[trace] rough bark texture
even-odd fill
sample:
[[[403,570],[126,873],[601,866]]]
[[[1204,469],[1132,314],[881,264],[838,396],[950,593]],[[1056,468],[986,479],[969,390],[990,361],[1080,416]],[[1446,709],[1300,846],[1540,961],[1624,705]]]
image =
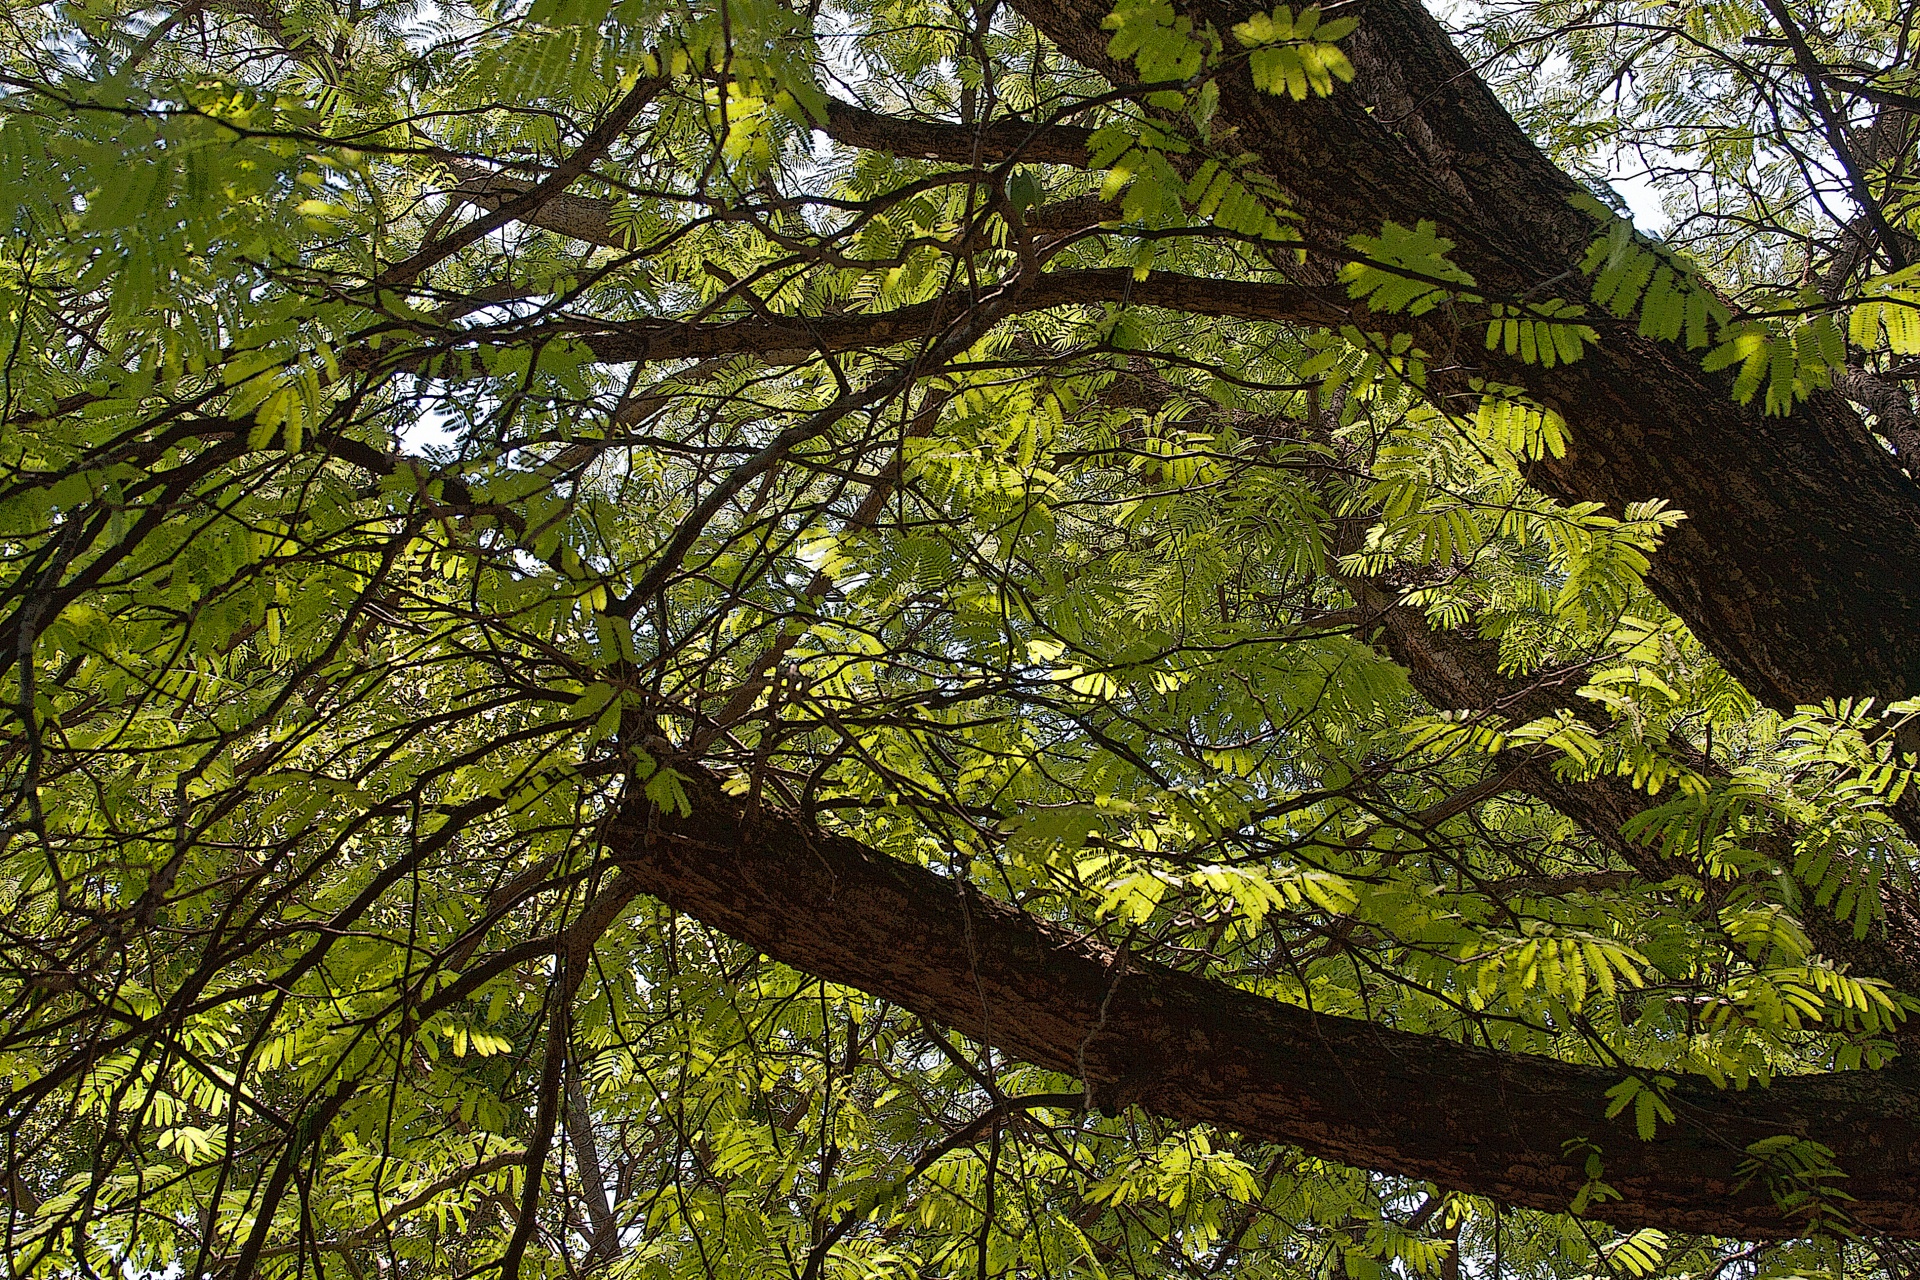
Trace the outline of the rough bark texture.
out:
[[[1850,368],[1836,372],[1833,378],[1834,391],[1861,405],[1874,416],[1876,428],[1890,443],[1902,465],[1911,473],[1920,467],[1920,415],[1916,415],[1909,393],[1904,386],[1862,369]]]
[[[1002,117],[973,126],[937,121],[913,120],[870,111],[838,100],[829,99],[826,117],[818,126],[828,136],[847,145],[912,157],[992,164],[1013,160],[1085,165],[1091,130],[1067,124]]]
[[[1030,1062],[1083,1080],[1091,1104],[1109,1109],[1132,1104],[1184,1123],[1208,1122],[1340,1160],[1545,1210],[1564,1210],[1585,1181],[1584,1154],[1567,1152],[1570,1141],[1599,1147],[1605,1181],[1623,1195],[1590,1211],[1621,1226],[1649,1225],[1756,1239],[1798,1235],[1805,1223],[1784,1217],[1759,1177],[1739,1186],[1747,1145],[1780,1134],[1805,1135],[1834,1148],[1858,1226],[1877,1235],[1920,1237],[1920,1094],[1884,1074],[1801,1077],[1739,1092],[1682,1083],[1671,1096],[1679,1121],[1643,1143],[1626,1122],[1604,1119],[1605,1092],[1623,1073],[1466,1046],[1289,1006],[1123,954],[1039,921],[932,872],[891,859],[767,808],[751,814],[697,771],[690,780],[693,815],[675,819],[633,803],[609,833],[614,854],[647,892],[791,966],[871,992]]]
[[[1629,502],[1661,497],[1689,514],[1654,561],[1655,590],[1749,689],[1775,708],[1851,695],[1905,696],[1920,689],[1920,487],[1901,473],[1838,395],[1825,394],[1785,419],[1732,403],[1729,376],[1702,373],[1699,352],[1635,336],[1630,325],[1604,325],[1601,348],[1571,366],[1543,370],[1483,349],[1484,326],[1465,316],[1456,350],[1437,349],[1436,334],[1421,335],[1439,365],[1457,361],[1526,389],[1564,414],[1573,430],[1568,456],[1540,463],[1534,481],[1563,500],[1598,500],[1617,510]],[[1458,246],[1452,257],[1490,294],[1585,297],[1577,265],[1597,227],[1567,202],[1577,189],[1518,128],[1417,0],[1366,0],[1361,28],[1346,43],[1359,78],[1328,98],[1299,103],[1256,92],[1242,71],[1222,76],[1220,118],[1239,126],[1235,140],[1290,190],[1310,236],[1329,246],[1390,219],[1409,225],[1426,218]],[[1015,0],[1015,6],[1073,57],[1121,83],[1134,77],[1105,55],[1107,0]],[[1175,8],[1223,32],[1245,16],[1245,6],[1199,0]]]
[[[986,297],[947,297],[883,312],[812,316],[762,316],[697,324],[665,320],[638,320],[578,335],[600,360],[608,362],[662,361],[754,352],[773,359],[916,341],[938,332]],[[1153,272],[1137,281],[1129,268],[1093,268],[1042,273],[1032,279],[1011,281],[992,290],[996,306],[1006,315],[1072,304],[1093,304],[1123,299],[1197,314],[1322,324],[1350,322],[1355,311],[1338,292],[1288,284],[1216,280],[1165,272]]]

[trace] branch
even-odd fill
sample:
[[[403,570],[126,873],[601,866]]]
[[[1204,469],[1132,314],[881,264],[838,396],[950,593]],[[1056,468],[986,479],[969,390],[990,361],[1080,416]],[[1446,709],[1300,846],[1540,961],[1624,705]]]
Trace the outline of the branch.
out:
[[[1911,472],[1920,473],[1920,420],[1904,387],[1860,367],[1848,367],[1834,371],[1832,382],[1834,391],[1865,408],[1874,417],[1876,425],[1891,445],[1900,461]]]
[[[560,193],[510,216],[520,221],[580,241],[618,250],[630,249],[629,237],[612,222],[617,203],[610,199]],[[463,181],[450,194],[496,211],[536,188],[533,182],[487,169],[473,162],[453,157],[446,161],[448,168]],[[1061,234],[1081,230],[1120,217],[1119,204],[1091,195],[1046,204],[1029,212],[1024,221],[1027,230]]]
[[[1869,187],[1856,162],[1848,124],[1835,109],[1826,92],[1823,82],[1824,70],[1786,6],[1779,0],[1762,0],[1766,9],[1780,27],[1794,55],[1794,59],[1806,82],[1812,105],[1837,162],[1841,167],[1856,205],[1872,227],[1891,266],[1897,271],[1907,265],[1906,254],[1898,236],[1887,220],[1880,201]]]
[[[1066,124],[1001,117],[975,126],[893,117],[830,98],[820,130],[834,140],[856,148],[891,152],[900,156],[970,165],[996,164],[1014,160],[1085,167],[1092,130]],[[582,241],[616,249],[629,248],[626,236],[612,226],[613,200],[566,194],[548,178],[539,183],[496,172],[472,160],[449,155],[446,166],[463,182],[453,193],[501,215],[496,225],[515,219]],[[1091,225],[1110,215],[1104,210],[1084,225]]]
[[[525,1171],[517,1221],[497,1269],[504,1280],[519,1280],[521,1263],[537,1225],[536,1213],[542,1189],[544,1164],[554,1135],[557,1115],[564,1105],[562,1080],[572,1035],[572,1003],[591,963],[593,948],[630,902],[646,888],[631,872],[623,872],[587,902],[578,917],[561,935],[554,950],[559,978],[548,992],[547,1037],[533,1123],[520,1161]]]
[[[1086,166],[1092,130],[1066,124],[1010,118],[993,119],[976,125],[922,121],[881,114],[830,98],[821,131],[834,140],[856,148],[891,152],[899,156],[964,164],[1002,163],[1008,160]]]
[[[714,516],[753,478],[780,464],[793,449],[819,436],[848,415],[907,391],[922,373],[933,374],[990,330],[1020,293],[1018,280],[992,291],[975,306],[964,310],[940,329],[908,365],[865,388],[846,391],[831,404],[777,434],[760,451],[711,486],[676,527],[673,534],[624,598],[613,604],[611,611],[619,617],[630,617],[639,606],[663,589]],[[937,312],[929,315],[929,328],[941,318]]]
[[[628,249],[627,237],[612,224],[615,202],[605,198],[556,193],[512,216],[520,221],[577,240],[614,249]],[[466,161],[449,161],[448,167],[464,181],[450,193],[496,213],[536,188],[533,182],[490,171]]]
[[[642,110],[667,86],[667,79],[653,78],[637,81],[573,153],[529,189],[495,207],[491,213],[427,245],[380,274],[375,281],[377,287],[395,288],[414,281],[421,273],[511,220],[542,206],[583,175],[608,151]]]
[[[670,320],[632,321],[612,329],[577,335],[599,360],[610,363],[633,363],[755,354],[770,361],[897,344],[927,338],[939,322],[950,322],[967,301],[945,297],[880,313],[809,316],[757,316],[722,322],[693,324]],[[1325,325],[1347,323],[1355,309],[1340,292],[1287,284],[1217,280],[1165,272],[1150,272],[1144,280],[1135,280],[1129,268],[1098,268],[1044,273],[996,305],[1003,316],[1060,306],[1117,303],[1170,308],[1198,315]]]
[[[1920,1096],[1897,1078],[1866,1073],[1781,1079],[1770,1088],[1731,1092],[1684,1080],[1669,1096],[1680,1120],[1643,1143],[1625,1119],[1605,1119],[1606,1093],[1620,1073],[1540,1057],[1492,1051],[1306,1010],[1132,957],[1117,981],[1113,950],[918,866],[897,861],[763,804],[751,811],[699,768],[679,763],[693,810],[683,818],[651,810],[637,785],[609,829],[610,850],[646,892],[790,966],[872,993],[1045,1069],[1078,1076],[1103,1110],[1135,1105],[1183,1124],[1210,1123],[1337,1160],[1546,1211],[1563,1211],[1586,1180],[1584,1150],[1568,1155],[1568,1142],[1599,1147],[1605,1181],[1625,1197],[1591,1209],[1609,1222],[1750,1238],[1787,1238],[1805,1231],[1738,1169],[1749,1145],[1782,1134],[1818,1135],[1848,1174],[1849,1212],[1866,1232],[1920,1238]]]
[[[600,1157],[590,1102],[580,1075],[580,1064],[570,1059],[567,1069],[565,1108],[567,1130],[574,1149],[580,1199],[584,1202],[592,1230],[589,1251],[592,1266],[605,1266],[616,1260],[619,1252],[618,1226],[608,1194],[608,1186]]]
[[[1156,271],[1136,281],[1130,268],[1095,268],[1044,273],[1005,293],[999,285],[982,291],[973,298],[947,296],[882,312],[805,315],[761,314],[714,322],[691,322],[666,318],[637,320],[583,330],[578,324],[545,325],[496,335],[482,329],[448,333],[446,347],[410,350],[388,357],[364,344],[341,352],[340,368],[358,373],[374,369],[423,371],[455,344],[537,346],[560,340],[580,341],[599,362],[624,365],[751,355],[770,364],[794,363],[814,356],[930,340],[970,308],[991,301],[997,319],[1059,306],[1116,304],[1162,307],[1195,315],[1294,323],[1318,327],[1345,324],[1366,313],[1339,290],[1280,283],[1221,280]]]

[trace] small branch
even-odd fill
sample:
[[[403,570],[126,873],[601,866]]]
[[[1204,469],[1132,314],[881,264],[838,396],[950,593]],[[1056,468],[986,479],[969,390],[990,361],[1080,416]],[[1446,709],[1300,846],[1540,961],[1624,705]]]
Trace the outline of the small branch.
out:
[[[642,110],[668,85],[665,78],[649,78],[637,82],[573,153],[533,187],[496,207],[493,212],[462,227],[458,232],[426,245],[403,261],[388,268],[375,281],[376,288],[395,288],[414,281],[422,272],[502,226],[552,199],[591,168],[613,145]]]

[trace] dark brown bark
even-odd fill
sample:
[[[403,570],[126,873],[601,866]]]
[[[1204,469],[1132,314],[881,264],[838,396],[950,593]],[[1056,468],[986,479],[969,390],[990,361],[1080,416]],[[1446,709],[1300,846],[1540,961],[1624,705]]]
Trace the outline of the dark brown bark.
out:
[[[1689,514],[1656,557],[1651,580],[1656,591],[1750,690],[1775,708],[1851,695],[1904,696],[1920,689],[1920,488],[1897,469],[1838,396],[1824,394],[1784,419],[1732,402],[1730,376],[1702,373],[1699,352],[1635,336],[1628,325],[1604,325],[1601,348],[1573,365],[1546,371],[1483,349],[1484,324],[1465,314],[1457,348],[1440,350],[1431,331],[1421,337],[1437,360],[1477,365],[1488,377],[1522,386],[1566,416],[1573,431],[1569,453],[1536,466],[1534,481],[1559,498],[1601,501],[1616,511],[1629,502],[1661,497]],[[1220,119],[1236,123],[1236,137],[1292,195],[1311,238],[1330,246],[1391,219],[1409,226],[1425,218],[1458,245],[1453,257],[1490,294],[1585,298],[1577,263],[1598,229],[1568,202],[1578,189],[1520,130],[1416,0],[1367,0],[1360,29],[1347,42],[1358,80],[1327,98],[1298,103],[1256,92],[1240,68],[1222,75]],[[1070,55],[1120,83],[1133,77],[1105,54],[1107,0],[1015,0],[1015,7]],[[1225,2],[1192,0],[1175,7],[1222,32],[1246,15]]]
[[[958,163],[995,164],[1016,160],[1085,166],[1091,130],[1073,125],[1004,117],[971,125],[939,121],[919,121],[872,111],[830,98],[821,130],[836,141],[858,148],[891,152],[900,156]]]
[[[962,315],[971,304],[964,298],[943,298],[881,313],[810,316],[758,316],[699,325],[667,320],[630,321],[615,328],[576,335],[604,362],[644,362],[755,353],[771,358],[803,358],[812,354],[901,344],[925,338]],[[1165,307],[1193,314],[1318,324],[1344,323],[1356,313],[1340,293],[1287,284],[1215,280],[1157,271],[1138,281],[1128,268],[1098,268],[1044,273],[1030,281],[1017,281],[993,288],[994,305],[1005,315],[1065,305],[1128,301],[1136,305]]]
[[[1028,280],[1013,279],[983,289],[977,298],[945,297],[884,312],[807,315],[764,314],[709,322],[646,319],[588,329],[572,323],[510,330],[499,335],[482,329],[455,335],[460,346],[506,341],[525,346],[560,340],[581,341],[601,362],[646,363],[752,354],[770,362],[797,361],[817,354],[900,345],[926,340],[985,304],[1001,317],[1060,306],[1125,302],[1196,314],[1323,326],[1349,322],[1365,313],[1336,291],[1288,283],[1220,280],[1156,271],[1137,281],[1129,267],[1048,271]],[[346,371],[422,367],[432,356],[416,349],[384,364],[378,350],[366,345],[341,352],[339,363]]]
[[[974,126],[889,116],[831,98],[819,130],[844,145],[893,153],[905,157],[977,165],[1000,164],[1013,160],[1085,166],[1091,130],[1068,124],[1003,117]],[[472,160],[449,156],[447,165],[462,181],[455,193],[493,212],[512,207],[508,216],[589,243],[620,249],[628,247],[626,236],[612,225],[613,200],[568,194],[555,185],[532,202],[523,198],[544,184],[492,170]],[[1100,208],[1090,220],[1076,225],[1091,225],[1109,214]]]
[[[1210,1123],[1351,1164],[1416,1177],[1539,1210],[1564,1210],[1586,1179],[1581,1143],[1600,1148],[1604,1181],[1623,1195],[1589,1211],[1622,1227],[1647,1225],[1755,1239],[1799,1234],[1757,1178],[1739,1186],[1747,1146],[1778,1134],[1806,1135],[1833,1148],[1859,1229],[1886,1236],[1920,1237],[1920,1096],[1897,1078],[1860,1073],[1779,1080],[1771,1088],[1721,1091],[1685,1080],[1670,1095],[1679,1121],[1643,1143],[1625,1120],[1607,1121],[1605,1091],[1625,1073],[1478,1048],[1297,1008],[1151,963],[1042,922],[936,873],[891,859],[766,807],[750,813],[707,776],[686,765],[693,815],[675,819],[632,801],[610,830],[611,850],[647,892],[787,964],[875,994],[1040,1066],[1082,1079],[1090,1102],[1107,1110],[1133,1104],[1182,1123]]]

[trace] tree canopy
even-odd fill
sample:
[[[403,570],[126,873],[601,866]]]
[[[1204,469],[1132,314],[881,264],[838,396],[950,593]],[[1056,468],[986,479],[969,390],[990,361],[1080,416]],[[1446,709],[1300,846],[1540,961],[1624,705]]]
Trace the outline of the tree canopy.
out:
[[[1259,11],[1222,0],[16,0],[0,37],[0,1093],[4,1251],[15,1276],[1038,1278],[1714,1280],[1920,1275],[1920,419],[1917,10],[1888,0],[1357,0]]]

